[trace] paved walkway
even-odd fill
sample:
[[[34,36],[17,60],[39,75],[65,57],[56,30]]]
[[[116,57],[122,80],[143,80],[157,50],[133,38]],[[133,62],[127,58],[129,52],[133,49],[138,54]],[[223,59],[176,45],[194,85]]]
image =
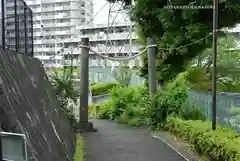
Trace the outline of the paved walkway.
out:
[[[85,133],[84,135],[86,143],[85,142],[87,161],[186,161],[181,157],[165,144],[159,140],[152,138],[149,133],[145,130],[134,128],[127,127],[110,121],[100,120],[90,120],[94,123],[94,127],[98,129],[98,133]]]

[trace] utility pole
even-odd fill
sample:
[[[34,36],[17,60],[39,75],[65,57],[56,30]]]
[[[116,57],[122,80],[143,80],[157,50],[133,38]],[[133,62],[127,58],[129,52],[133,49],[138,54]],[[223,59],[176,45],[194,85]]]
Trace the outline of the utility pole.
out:
[[[156,43],[155,39],[151,38],[148,38],[147,40],[148,50],[147,48],[148,60],[148,73],[149,89],[149,94],[153,94],[157,91],[156,74],[156,55],[157,51],[156,46],[154,46]]]
[[[218,0],[213,0],[213,35],[212,52],[212,129],[215,130],[216,128],[216,103],[217,99],[216,86],[216,78],[217,70],[216,72],[217,55],[217,33],[216,31],[218,27]]]
[[[79,117],[79,121],[78,128],[79,132],[91,132],[95,131],[93,128],[93,124],[90,122],[88,122],[88,101],[89,83],[89,48],[84,47],[83,46],[81,50],[80,65],[80,98]],[[82,38],[81,40],[81,44],[84,46],[89,46],[89,38]]]
[[[2,32],[1,30],[2,34],[1,32],[2,36],[1,38],[2,40],[2,46],[4,50],[6,47],[6,42],[5,27],[6,27],[5,24],[5,0],[1,0],[1,10],[2,16],[1,14],[2,18],[1,16],[2,20],[1,23],[2,21]]]
[[[3,161],[3,157],[2,144],[2,137],[1,132],[2,132],[0,128],[0,161]],[[0,124],[1,126],[1,121]]]

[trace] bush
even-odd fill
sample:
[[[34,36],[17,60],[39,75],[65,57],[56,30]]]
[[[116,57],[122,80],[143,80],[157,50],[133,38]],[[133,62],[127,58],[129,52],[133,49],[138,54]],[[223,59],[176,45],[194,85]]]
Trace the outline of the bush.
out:
[[[240,159],[240,140],[237,133],[232,129],[230,128],[225,127],[217,126],[217,129],[215,131],[211,130],[211,122],[207,121],[203,121],[197,120],[196,121],[190,120],[186,121],[182,119],[174,117],[170,117],[165,125],[165,130],[171,131],[173,133],[188,140],[200,154],[203,154],[209,156],[211,160],[220,161],[239,161]]]
[[[132,126],[140,126],[144,125],[144,121],[141,116],[143,111],[141,111],[141,109],[136,108],[136,106],[131,105],[133,104],[129,104],[122,114],[120,116],[118,121],[123,124],[126,124]]]
[[[187,94],[186,93],[185,88],[178,87],[174,89],[173,88],[171,92],[167,91],[160,92],[151,97],[149,96],[144,96],[146,97],[144,102],[146,103],[145,108],[145,117],[146,123],[149,127],[153,129],[160,126],[162,124],[166,121],[167,116],[172,114],[175,115],[179,116],[183,114],[184,113],[183,108],[187,98]]]
[[[142,95],[142,92],[144,92],[144,89],[140,87],[134,87],[118,88],[116,87],[112,89],[110,93],[112,102],[113,103],[112,118],[113,119],[118,119],[120,116],[129,105],[130,103],[133,107],[137,106],[138,103]]]
[[[146,95],[144,99],[145,100],[149,100],[145,103],[148,105],[145,105],[145,121],[146,119],[145,123],[152,129],[153,129],[159,126],[166,121],[167,115],[168,106],[167,97],[162,93],[161,93],[154,95],[151,99],[151,97]],[[148,107],[146,106],[149,105]]]
[[[186,120],[206,120],[206,117],[203,111],[204,111],[204,109],[200,107],[196,107],[192,105],[185,104],[185,106],[184,104],[180,113],[179,112],[179,117],[180,117]]]
[[[186,102],[187,96],[185,88],[178,87],[174,89],[170,92],[160,92],[150,97],[145,88],[141,87],[133,87],[121,88],[113,88],[110,93],[112,105],[111,103],[111,118],[120,122],[120,123],[133,125],[135,121],[135,126],[146,125],[153,129],[159,126],[166,121],[167,116],[171,114],[187,119],[191,118],[194,119],[204,119],[204,116],[200,108],[196,108],[185,106]]]
[[[89,108],[89,116],[92,117],[96,117],[100,119],[111,119],[112,107],[112,102],[110,101],[106,101],[108,102],[103,102],[95,104],[90,105]]]
[[[93,96],[104,94],[107,94],[109,91],[110,90],[115,87],[119,85],[118,83],[112,82],[106,82],[104,83],[100,83],[91,85],[91,91]]]

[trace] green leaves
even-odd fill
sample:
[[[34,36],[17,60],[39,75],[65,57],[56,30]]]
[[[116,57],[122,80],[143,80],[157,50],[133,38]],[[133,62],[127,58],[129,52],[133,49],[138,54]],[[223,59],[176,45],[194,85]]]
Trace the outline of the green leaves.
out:
[[[95,96],[103,94],[108,94],[110,90],[117,86],[119,86],[119,84],[114,82],[102,82],[104,83],[99,83],[91,85],[91,91],[93,96]]]
[[[73,76],[72,69],[64,69],[62,70],[64,71],[60,72],[55,71],[55,73],[52,77],[51,79],[54,90],[55,93],[57,98],[60,102],[61,104],[60,111],[66,114],[73,128],[74,130],[76,125],[76,120],[74,115],[73,112],[73,107],[71,104],[71,103],[76,104],[79,97],[79,93],[74,88],[74,81]]]
[[[167,5],[167,2],[163,0],[135,0],[132,6],[131,15],[133,20],[137,23],[138,33],[140,37],[142,43],[146,43],[146,38],[152,36],[156,37],[159,47],[166,48],[176,48],[190,44],[208,35],[212,30],[212,9],[166,9],[163,7]],[[161,80],[162,79],[166,81],[172,80],[176,75],[185,70],[186,64],[201,53],[205,49],[208,47],[211,47],[211,39],[207,42],[204,40],[188,46],[184,47],[180,49],[170,49],[164,52],[164,60],[161,56],[156,58],[163,60],[158,62],[158,68],[162,70],[160,70],[157,79]],[[231,27],[240,21],[240,5],[235,3],[231,1],[221,1],[219,4],[219,17],[221,17],[219,20],[219,28],[226,27]],[[146,59],[144,59],[145,62],[143,68],[139,71],[143,72],[140,74],[146,77],[148,72]],[[187,5],[192,1],[188,0],[182,1],[174,1],[172,5]],[[212,1],[204,1],[198,0],[197,3],[199,5],[212,5]],[[128,4],[129,0],[118,0]]]
[[[211,128],[211,123],[208,121],[199,121],[201,120],[194,121],[190,120],[186,121],[176,117],[170,117],[164,127],[165,127],[166,130],[170,131],[176,135],[177,135],[186,139],[192,144],[199,153],[206,155],[210,157],[210,159],[220,161],[239,161],[240,159],[240,149],[239,151],[240,144],[238,134],[230,128],[218,126],[217,127],[216,131],[212,131]]]

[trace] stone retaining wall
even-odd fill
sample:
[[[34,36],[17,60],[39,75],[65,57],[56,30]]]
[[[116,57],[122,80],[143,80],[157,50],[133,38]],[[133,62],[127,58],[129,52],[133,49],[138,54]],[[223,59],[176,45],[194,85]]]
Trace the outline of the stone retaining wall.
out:
[[[41,66],[40,60],[9,51],[4,51],[0,48],[0,120],[2,129],[7,132],[12,132],[23,133],[27,136],[28,154],[29,161],[72,161],[75,150],[76,135],[72,130],[69,121],[67,120],[67,116],[59,112],[60,105],[56,98],[51,85],[48,80],[44,70]]]

